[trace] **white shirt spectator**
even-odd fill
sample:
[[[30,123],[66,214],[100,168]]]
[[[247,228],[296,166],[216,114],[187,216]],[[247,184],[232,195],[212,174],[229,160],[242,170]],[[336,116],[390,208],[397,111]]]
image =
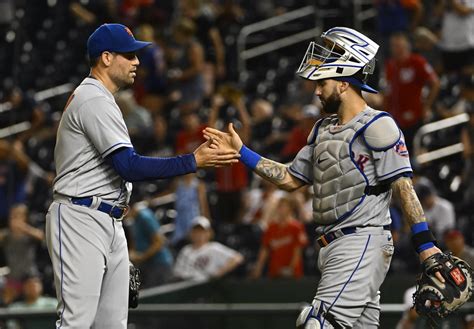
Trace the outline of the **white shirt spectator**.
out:
[[[183,248],[178,255],[176,263],[173,271],[175,276],[182,279],[195,280],[209,279],[217,275],[222,268],[227,265],[230,260],[241,257],[240,253],[218,242],[209,242],[199,248],[195,248],[191,245],[188,245]]]
[[[424,209],[424,212],[430,227],[432,231],[437,239],[442,240],[443,235],[446,231],[455,227],[455,213],[454,208],[451,202],[438,196],[435,196],[435,201],[433,206],[429,209]]]
[[[461,15],[454,10],[449,10],[445,11],[443,18],[441,34],[441,48],[450,51],[459,51],[469,49],[474,47],[474,11],[474,0],[455,0],[457,2],[470,9],[471,9],[471,13],[465,15]]]

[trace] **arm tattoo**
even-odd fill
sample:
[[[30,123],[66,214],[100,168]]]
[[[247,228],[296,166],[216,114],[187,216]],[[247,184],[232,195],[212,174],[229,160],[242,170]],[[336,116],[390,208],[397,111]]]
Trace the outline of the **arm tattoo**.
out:
[[[267,159],[262,157],[255,168],[255,172],[264,178],[274,183],[279,186],[281,186],[288,181],[289,177],[286,165]]]
[[[392,185],[392,190],[395,195],[399,199],[402,210],[404,217],[407,221],[410,226],[418,223],[426,221],[421,204],[415,192],[410,178],[403,177],[395,181]]]

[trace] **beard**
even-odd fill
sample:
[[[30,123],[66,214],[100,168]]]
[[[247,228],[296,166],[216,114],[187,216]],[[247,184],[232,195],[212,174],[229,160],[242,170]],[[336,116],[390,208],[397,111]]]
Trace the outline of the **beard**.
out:
[[[339,108],[341,104],[341,100],[339,96],[336,93],[336,91],[333,91],[333,92],[327,99],[323,100],[323,109],[322,107],[323,112],[327,113],[328,114],[333,114],[338,113]]]

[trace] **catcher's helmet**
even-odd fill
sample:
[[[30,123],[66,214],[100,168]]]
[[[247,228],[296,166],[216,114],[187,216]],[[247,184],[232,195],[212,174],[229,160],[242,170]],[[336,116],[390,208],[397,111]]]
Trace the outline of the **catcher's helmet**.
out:
[[[329,78],[342,81],[346,81],[368,92],[377,93],[377,91],[366,84],[367,76],[373,73],[375,66],[375,56],[379,48],[378,44],[373,41],[364,35],[352,29],[344,27],[334,27],[323,33],[320,38],[321,40],[310,42],[309,46],[303,59],[296,73],[303,78],[311,80],[319,80]]]

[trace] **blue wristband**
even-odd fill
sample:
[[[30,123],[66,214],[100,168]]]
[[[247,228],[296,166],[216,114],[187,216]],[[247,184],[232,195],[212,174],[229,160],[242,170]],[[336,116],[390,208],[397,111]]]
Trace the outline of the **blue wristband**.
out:
[[[426,243],[425,243],[421,245],[417,248],[417,252],[420,253],[425,250],[436,246],[434,244],[433,242],[428,242]]]
[[[411,226],[411,231],[413,235],[423,231],[427,231],[429,230],[427,222],[419,222],[421,223],[417,223]]]
[[[260,155],[246,147],[247,146],[243,145],[239,152],[241,155],[240,161],[241,161],[247,166],[252,169],[255,169],[258,163],[262,157]]]

